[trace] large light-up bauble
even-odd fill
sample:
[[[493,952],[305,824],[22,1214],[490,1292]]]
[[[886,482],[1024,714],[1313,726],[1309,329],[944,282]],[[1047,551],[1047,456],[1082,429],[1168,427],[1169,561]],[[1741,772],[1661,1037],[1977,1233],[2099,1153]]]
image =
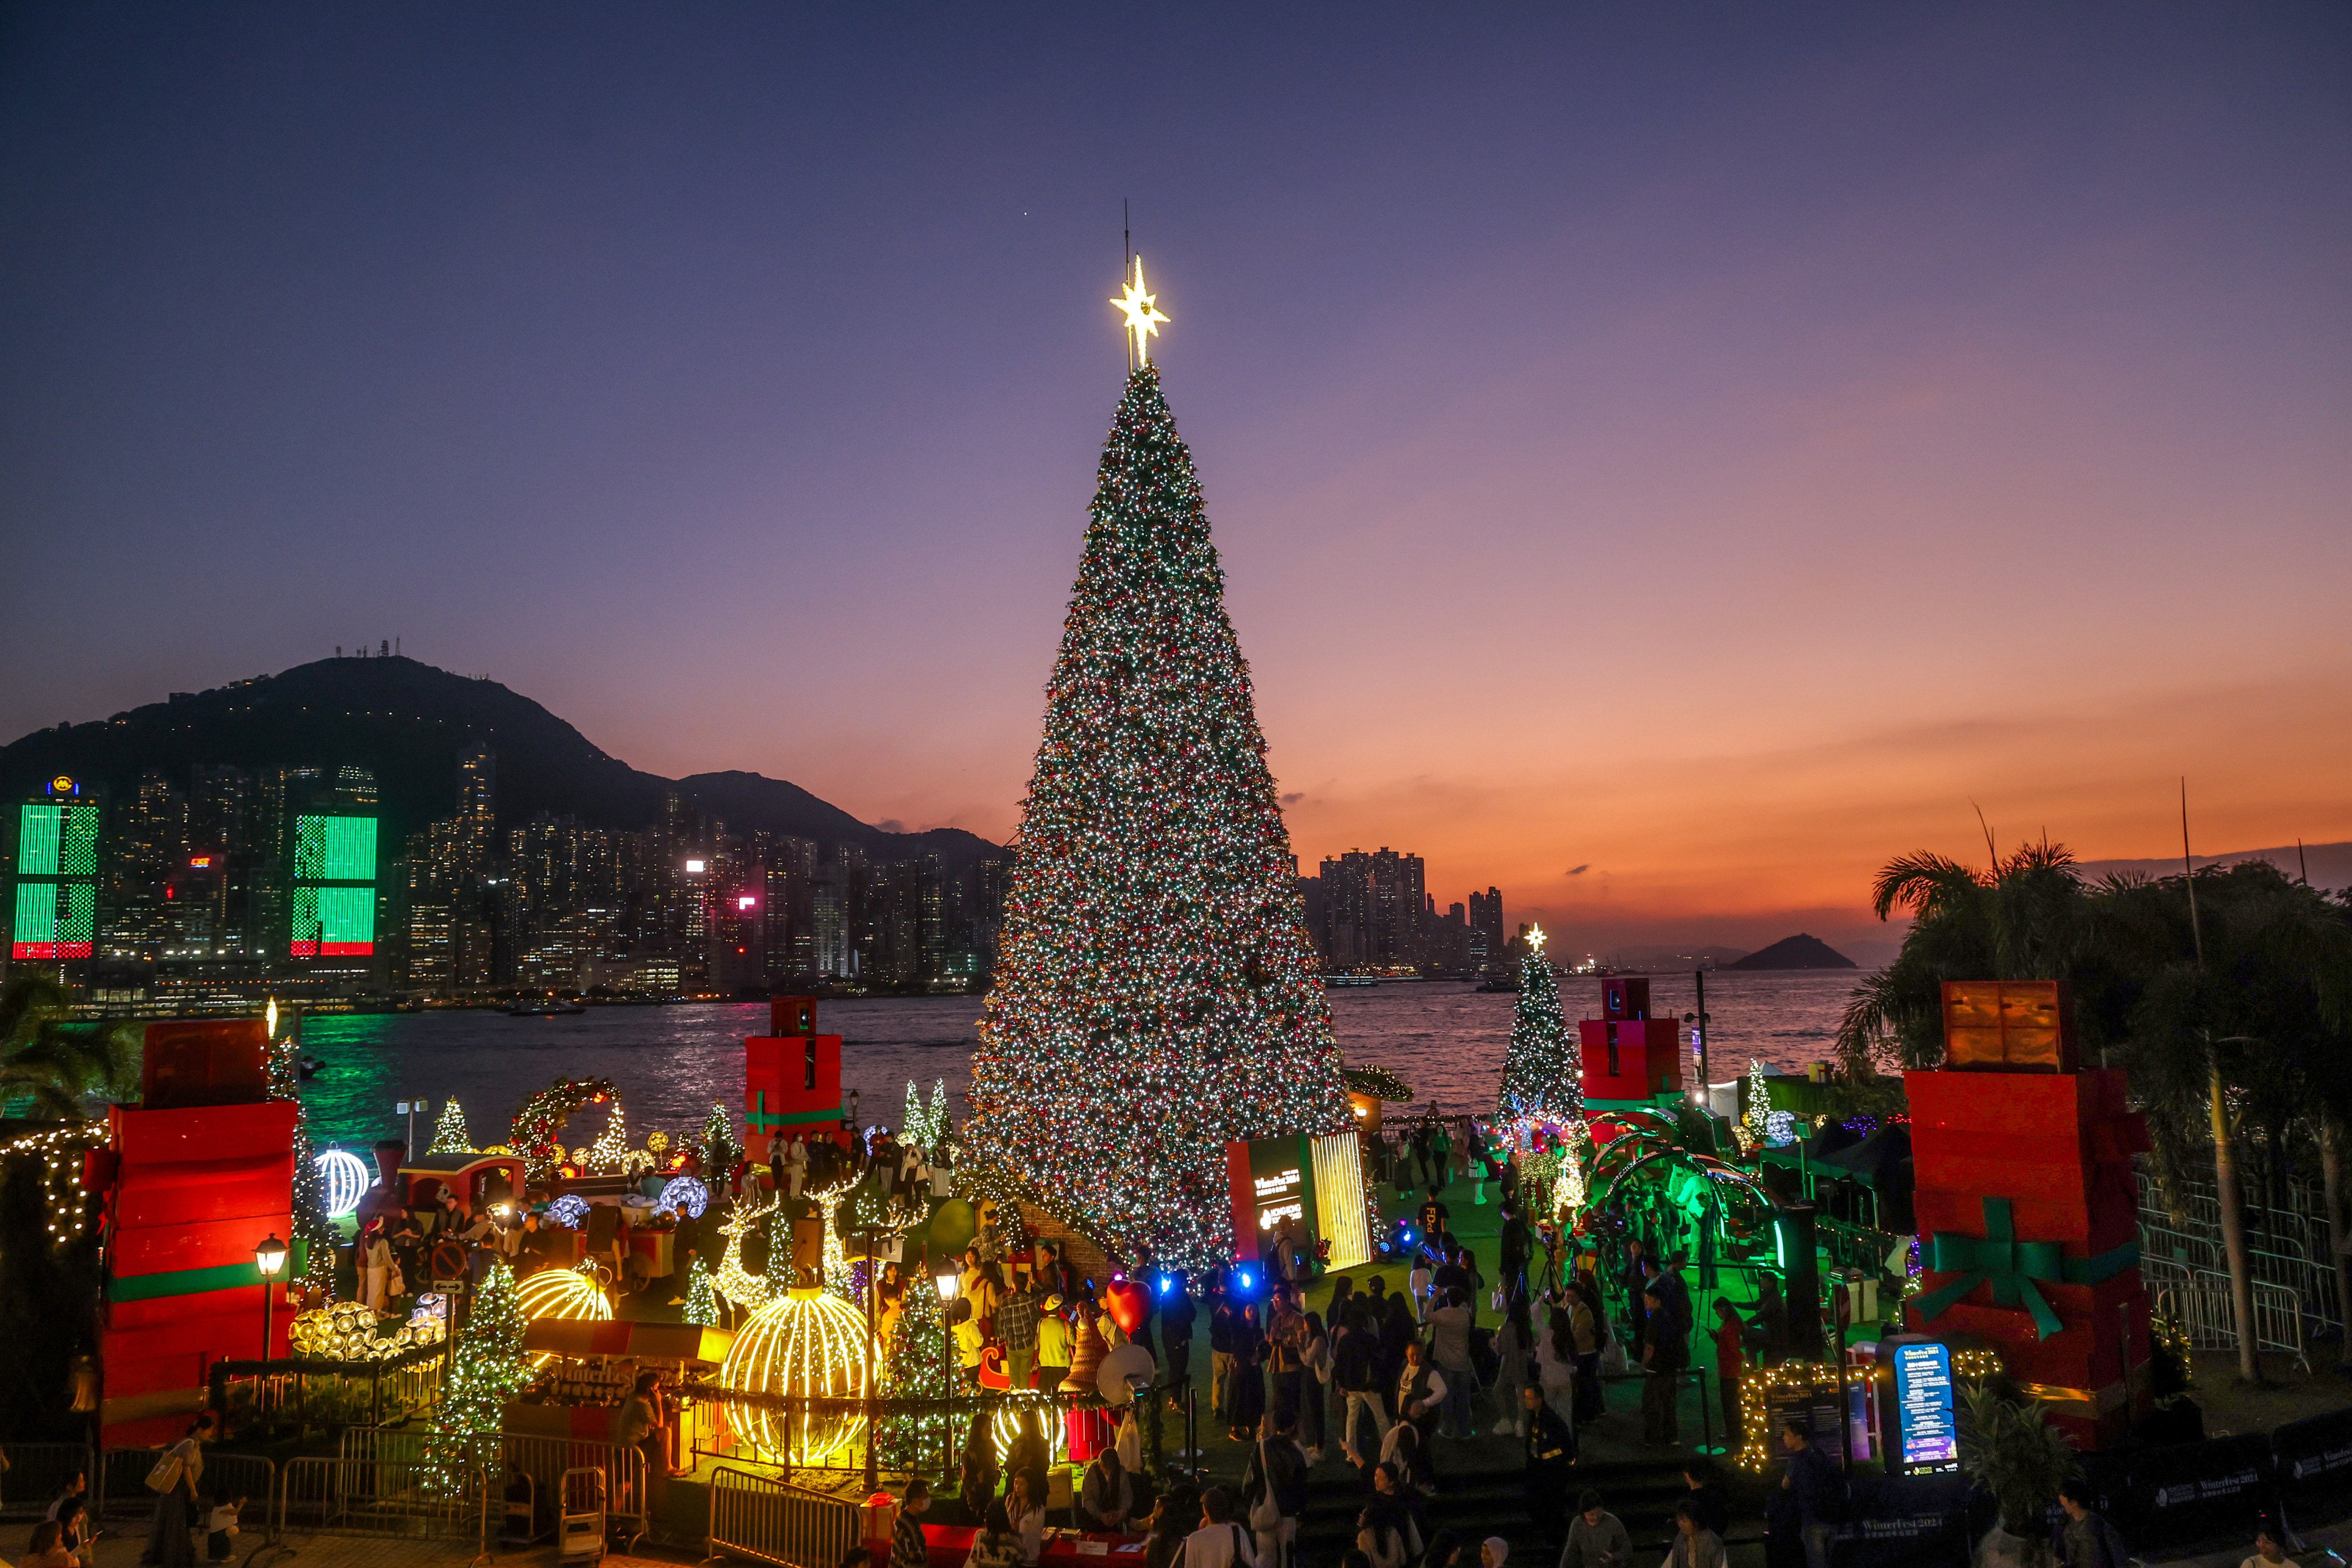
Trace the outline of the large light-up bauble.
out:
[[[352,1152],[331,1148],[317,1156],[314,1163],[321,1184],[328,1217],[342,1218],[355,1213],[361,1199],[372,1184],[366,1163]]]
[[[991,1428],[999,1466],[1009,1461],[1013,1443],[1019,1436],[1024,1415],[1034,1423],[1047,1447],[1047,1464],[1061,1464],[1067,1460],[1067,1420],[1045,1394],[1034,1391],[1012,1393],[997,1408]]]
[[[592,1277],[572,1269],[546,1269],[523,1280],[518,1289],[518,1301],[525,1319],[563,1321],[611,1321],[614,1315],[611,1302],[603,1287]]]
[[[577,1194],[566,1194],[557,1198],[548,1205],[545,1217],[550,1221],[577,1229],[586,1222],[590,1207],[588,1201]]]
[[[682,1209],[689,1217],[698,1219],[703,1216],[709,1202],[709,1190],[699,1179],[691,1176],[680,1175],[670,1179],[662,1186],[656,1207],[665,1209]]]
[[[726,1386],[757,1394],[850,1400],[866,1395],[867,1331],[865,1316],[845,1301],[817,1289],[796,1289],[762,1309],[735,1338],[720,1373]],[[783,1412],[744,1404],[730,1405],[730,1423],[761,1457],[773,1463],[816,1464],[858,1442],[866,1426],[863,1414],[849,1410]]]

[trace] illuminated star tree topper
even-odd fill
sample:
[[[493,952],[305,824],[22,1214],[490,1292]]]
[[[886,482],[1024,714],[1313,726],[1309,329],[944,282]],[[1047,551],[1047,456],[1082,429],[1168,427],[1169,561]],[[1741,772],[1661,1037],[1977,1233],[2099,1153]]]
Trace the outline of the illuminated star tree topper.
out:
[[[1134,367],[1139,369],[1148,363],[1148,338],[1157,334],[1159,324],[1169,322],[1171,319],[1157,309],[1155,295],[1145,291],[1142,258],[1139,255],[1134,258],[1132,280],[1124,285],[1123,295],[1108,300],[1125,312],[1124,327],[1129,337]]]

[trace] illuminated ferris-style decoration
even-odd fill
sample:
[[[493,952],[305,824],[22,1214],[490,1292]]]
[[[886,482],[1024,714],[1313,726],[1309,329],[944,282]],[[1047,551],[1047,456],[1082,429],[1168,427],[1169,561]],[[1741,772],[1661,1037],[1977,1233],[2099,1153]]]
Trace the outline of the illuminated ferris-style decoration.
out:
[[[869,1348],[866,1316],[847,1302],[816,1289],[797,1289],[762,1309],[736,1337],[722,1367],[720,1382],[727,1386],[761,1394],[856,1402],[866,1397]],[[864,1435],[865,1416],[852,1408],[785,1412],[744,1403],[729,1405],[730,1422],[757,1453],[774,1463],[817,1464],[854,1445]]]
[[[1139,254],[1134,259],[1133,279],[1123,286],[1123,294],[1108,301],[1123,310],[1126,319],[1123,327],[1132,339],[1131,346],[1138,368],[1148,363],[1148,337],[1157,334],[1159,325],[1171,320],[1158,310],[1155,303],[1156,296],[1145,290],[1142,258]]]
[[[372,1184],[365,1163],[350,1152],[331,1148],[316,1157],[314,1163],[321,1184],[327,1216],[339,1219],[355,1213],[361,1199]]]

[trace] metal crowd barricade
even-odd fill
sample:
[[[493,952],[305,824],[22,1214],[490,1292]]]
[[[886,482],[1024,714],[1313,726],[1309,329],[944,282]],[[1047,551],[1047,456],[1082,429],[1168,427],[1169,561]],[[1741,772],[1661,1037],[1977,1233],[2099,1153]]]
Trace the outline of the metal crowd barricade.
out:
[[[93,1468],[91,1449],[84,1443],[8,1443],[0,1445],[0,1457],[5,1457],[5,1468],[0,1468],[0,1518],[42,1518],[50,1503],[61,1496],[77,1473],[89,1477]]]
[[[650,1490],[646,1460],[642,1449],[606,1442],[508,1432],[467,1434],[458,1438],[404,1428],[349,1428],[341,1436],[340,1453],[346,1461],[416,1465],[445,1457],[449,1444],[462,1444],[462,1455],[488,1477],[493,1489],[502,1497],[508,1478],[516,1468],[531,1480],[539,1497],[558,1497],[565,1472],[581,1468],[597,1468],[605,1474],[609,1516],[625,1525],[624,1542],[635,1542],[650,1530]]]
[[[479,1467],[459,1460],[412,1463],[389,1460],[313,1457],[290,1459],[280,1478],[273,1528],[278,1539],[289,1531],[395,1538],[473,1539],[485,1557],[488,1552],[490,1489]]]
[[[820,1493],[723,1465],[714,1473],[709,1490],[708,1563],[728,1554],[790,1568],[823,1568],[840,1562],[851,1549],[865,1544],[865,1511],[858,1502]]]
[[[2238,1341],[2229,1276],[2206,1270],[2187,1270],[2162,1264],[2149,1272],[2158,1312],[2178,1319],[2194,1349],[2234,1349]],[[2301,1300],[2292,1289],[2258,1279],[2252,1281],[2256,1349],[2291,1354],[2307,1373],[2310,1370]]]
[[[203,1451],[198,1509],[209,1509],[214,1495],[244,1499],[239,1521],[267,1521],[277,1485],[278,1467],[268,1458],[256,1455],[217,1452],[207,1446]],[[157,1496],[146,1488],[146,1479],[166,1449],[160,1447],[104,1449],[100,1474],[93,1478],[92,1514],[101,1519],[120,1521],[151,1514]]]

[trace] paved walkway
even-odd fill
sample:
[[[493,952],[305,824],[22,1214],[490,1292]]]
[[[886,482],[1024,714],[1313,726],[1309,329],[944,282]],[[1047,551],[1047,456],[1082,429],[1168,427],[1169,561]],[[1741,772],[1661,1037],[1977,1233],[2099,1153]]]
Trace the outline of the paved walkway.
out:
[[[367,1537],[297,1534],[273,1546],[252,1537],[239,1538],[232,1563],[255,1568],[465,1568],[477,1558],[474,1543],[402,1537]],[[137,1568],[146,1532],[142,1529],[134,1534],[101,1536],[97,1547],[96,1568]],[[518,1568],[552,1568],[557,1562],[555,1548],[551,1544],[527,1549],[496,1551],[492,1562]],[[609,1554],[602,1560],[611,1568],[674,1568],[677,1563],[697,1561],[693,1555],[662,1557]],[[205,1560],[202,1542],[198,1542],[198,1562]]]

